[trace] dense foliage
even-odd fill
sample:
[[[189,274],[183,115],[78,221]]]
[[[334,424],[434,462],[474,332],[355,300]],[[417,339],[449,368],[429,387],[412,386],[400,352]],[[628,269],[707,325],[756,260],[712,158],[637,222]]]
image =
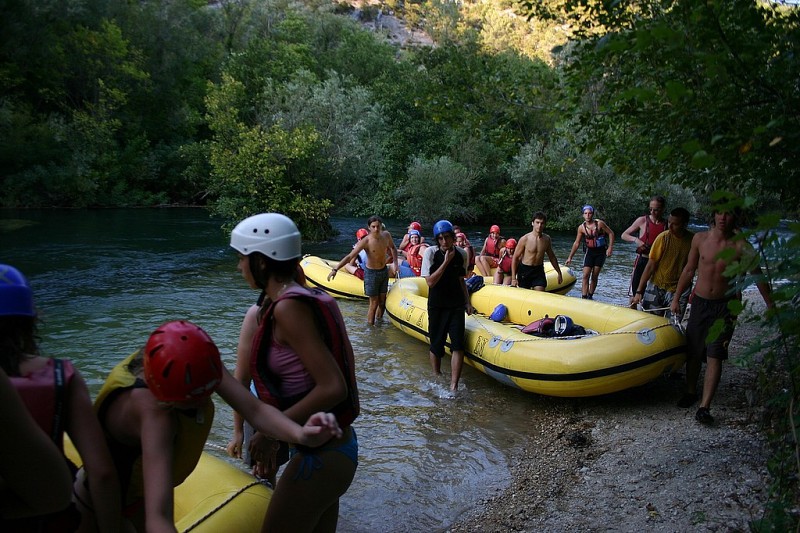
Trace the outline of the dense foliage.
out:
[[[113,206],[179,204],[206,205],[232,223],[251,213],[275,209],[295,217],[307,238],[326,238],[332,212],[432,221],[443,216],[456,221],[526,225],[533,211],[545,210],[552,229],[573,229],[582,203],[595,204],[601,217],[620,232],[639,214],[651,194],[665,194],[670,208],[681,204],[696,212],[720,188],[743,194],[776,295],[778,310],[759,318],[770,332],[754,348],[767,372],[782,370],[788,381],[764,380],[775,451],[773,501],[759,529],[797,527],[798,425],[798,255],[797,224],[778,230],[781,217],[796,218],[800,207],[800,53],[800,8],[761,0],[541,0],[465,2],[434,0],[391,0],[364,8],[359,24],[350,5],[310,0],[303,5],[282,0],[138,0],[0,0],[0,206]],[[434,46],[399,46],[389,42],[380,16],[392,12],[432,38]]]

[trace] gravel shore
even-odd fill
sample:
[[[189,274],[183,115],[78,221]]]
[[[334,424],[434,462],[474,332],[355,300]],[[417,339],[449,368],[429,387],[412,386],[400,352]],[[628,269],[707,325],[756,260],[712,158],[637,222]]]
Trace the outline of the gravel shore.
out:
[[[508,488],[495,494],[487,494],[481,505],[448,530],[454,533],[474,532],[603,531],[695,532],[748,530],[748,523],[762,514],[767,496],[767,448],[758,428],[758,411],[749,399],[754,397],[755,372],[728,363],[724,363],[721,383],[711,408],[716,424],[707,428],[694,420],[696,406],[685,410],[675,405],[684,388],[683,376],[665,377],[643,387],[599,398],[555,400],[543,416],[540,406],[530,420],[537,420],[523,449],[508,451],[513,479]],[[731,358],[735,358],[747,339],[759,334],[755,325],[741,320],[731,345]],[[763,313],[764,305],[757,292],[746,292],[749,313]]]

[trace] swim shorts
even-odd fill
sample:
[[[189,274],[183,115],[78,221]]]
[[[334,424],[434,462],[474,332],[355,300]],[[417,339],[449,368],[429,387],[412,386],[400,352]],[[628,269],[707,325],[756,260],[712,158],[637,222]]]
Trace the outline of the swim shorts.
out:
[[[354,274],[358,279],[363,280],[365,275],[364,271],[361,267],[357,267],[354,273]]]
[[[547,280],[543,264],[533,266],[520,263],[519,269],[517,274],[518,284],[519,287],[530,289],[536,287],[547,287]]]
[[[364,268],[364,290],[367,297],[374,297],[388,293],[388,268],[384,267],[383,269],[376,269]]]
[[[641,301],[642,306],[644,310],[659,309],[663,310],[653,312],[653,314],[670,318],[673,314],[667,309],[662,308],[669,308],[674,298],[674,293],[655,285],[651,282],[648,282],[647,287]],[[682,317],[685,311],[692,288],[690,285],[680,297],[680,307],[679,316]]]
[[[606,258],[606,247],[599,248],[587,248],[587,250],[584,259],[583,268],[602,268],[605,262]]]
[[[449,333],[450,341],[451,351],[458,351],[464,349],[465,316],[465,311],[463,307],[453,308],[443,308],[435,307],[428,309],[430,348],[431,353],[440,358],[444,357],[445,351],[445,344]]]
[[[735,324],[735,318],[728,309],[729,298],[711,300],[700,297],[695,294],[692,299],[692,306],[688,321],[686,335],[688,356],[698,358],[703,361],[708,357],[723,360],[728,359],[728,347],[734,332]],[[717,319],[723,319],[725,326],[716,339],[709,343],[707,339],[710,330]]]

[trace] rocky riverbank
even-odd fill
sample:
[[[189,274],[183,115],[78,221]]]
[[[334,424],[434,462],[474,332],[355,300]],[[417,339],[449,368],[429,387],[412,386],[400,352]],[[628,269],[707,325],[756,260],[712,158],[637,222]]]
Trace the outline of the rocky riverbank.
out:
[[[448,530],[452,532],[617,531],[683,532],[694,531],[747,531],[749,522],[762,514],[767,495],[767,450],[758,426],[758,409],[753,405],[755,372],[727,363],[711,411],[716,420],[712,427],[700,425],[694,418],[696,407],[684,409],[675,406],[684,389],[683,376],[662,379],[638,389],[600,398],[554,400],[543,417],[540,405],[530,419],[536,422],[524,448],[509,452],[513,479],[506,490],[486,496],[481,505]],[[753,324],[741,320],[730,348],[732,357],[740,353],[744,340],[760,333]],[[765,307],[757,292],[747,292],[750,312],[761,313]]]

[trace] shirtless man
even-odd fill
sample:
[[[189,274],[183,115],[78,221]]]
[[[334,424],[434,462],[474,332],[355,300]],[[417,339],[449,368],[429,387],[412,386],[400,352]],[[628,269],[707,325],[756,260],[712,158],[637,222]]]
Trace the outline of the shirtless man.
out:
[[[687,342],[687,357],[686,392],[678,403],[679,407],[691,407],[697,399],[697,384],[703,360],[707,364],[700,404],[695,416],[697,421],[710,426],[714,420],[710,413],[710,405],[720,381],[723,361],[728,358],[728,346],[733,334],[736,318],[728,308],[728,302],[734,298],[739,299],[741,294],[731,292],[735,287],[733,279],[725,276],[724,272],[731,263],[754,256],[755,251],[747,240],[736,237],[737,227],[736,213],[731,212],[723,206],[715,208],[713,225],[708,231],[697,233],[692,240],[688,258],[677,285],[676,294],[682,294],[688,287],[697,271],[697,277],[686,334]],[[774,307],[768,282],[760,281],[757,286],[768,307]],[[713,325],[719,319],[724,321],[724,328],[713,341],[708,342],[707,338]],[[675,297],[670,306],[673,314],[679,313],[680,301]],[[757,264],[749,273],[761,276],[761,269]]]
[[[561,284],[563,279],[561,269],[553,251],[551,238],[543,233],[546,223],[546,215],[542,212],[535,212],[532,221],[532,231],[522,236],[517,244],[512,263],[511,278],[511,285],[542,291],[546,291],[547,281],[544,268],[545,253],[558,274],[558,283]]]
[[[346,256],[333,268],[327,277],[328,281],[332,280],[341,268],[352,261],[362,250],[366,250],[367,260],[364,277],[364,290],[369,299],[368,324],[374,325],[376,319],[381,319],[385,310],[385,305],[388,288],[389,270],[387,266],[387,257],[392,257],[393,272],[398,272],[398,256],[395,244],[390,233],[383,229],[383,224],[381,218],[377,216],[371,216],[368,221],[369,234],[358,242],[351,252]]]

